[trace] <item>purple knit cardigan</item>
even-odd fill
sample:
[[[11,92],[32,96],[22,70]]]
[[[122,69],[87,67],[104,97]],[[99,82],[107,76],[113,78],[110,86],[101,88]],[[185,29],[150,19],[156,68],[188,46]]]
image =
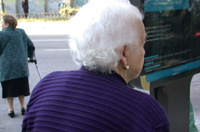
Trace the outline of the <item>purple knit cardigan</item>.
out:
[[[128,87],[123,79],[117,73],[109,74],[103,74],[96,72],[92,72],[87,70],[82,67],[80,70],[74,71],[64,71],[54,72],[48,75],[40,81],[34,89],[32,93],[22,125],[22,132],[98,132],[169,132],[169,122],[164,111],[158,102],[151,96]]]

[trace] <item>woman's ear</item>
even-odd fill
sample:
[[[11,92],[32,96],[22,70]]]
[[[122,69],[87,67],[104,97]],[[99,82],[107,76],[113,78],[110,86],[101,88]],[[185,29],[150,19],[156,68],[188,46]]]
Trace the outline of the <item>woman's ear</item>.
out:
[[[129,46],[125,45],[119,49],[120,60],[122,64],[123,67],[125,68],[127,64],[128,56],[128,47]]]

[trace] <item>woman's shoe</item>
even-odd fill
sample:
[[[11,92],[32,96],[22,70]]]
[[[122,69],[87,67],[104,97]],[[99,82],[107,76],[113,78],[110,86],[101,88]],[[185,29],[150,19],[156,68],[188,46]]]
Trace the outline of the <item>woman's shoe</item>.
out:
[[[15,115],[15,114],[13,110],[11,110],[10,112],[9,110],[8,117],[9,115],[12,119]]]
[[[25,108],[22,108],[21,110],[21,114],[24,115],[25,115]]]

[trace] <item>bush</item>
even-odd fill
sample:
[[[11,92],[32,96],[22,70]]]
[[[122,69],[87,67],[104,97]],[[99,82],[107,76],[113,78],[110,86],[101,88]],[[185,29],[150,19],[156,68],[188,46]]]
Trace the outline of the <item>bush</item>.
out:
[[[1,10],[0,12],[0,16],[2,16],[6,13],[8,13],[6,11],[2,12]]]
[[[65,7],[59,10],[59,14],[64,15],[62,16],[67,16],[68,18],[72,18],[70,17],[74,15],[81,9],[79,8]]]

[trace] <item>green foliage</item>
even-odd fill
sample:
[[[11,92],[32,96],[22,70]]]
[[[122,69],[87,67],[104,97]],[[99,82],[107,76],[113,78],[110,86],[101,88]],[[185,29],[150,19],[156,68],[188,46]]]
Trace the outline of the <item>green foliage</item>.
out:
[[[0,11],[0,16],[4,15],[4,14],[8,12],[4,11]]]
[[[65,7],[59,10],[59,14],[61,14],[63,16],[67,16],[68,18],[72,18],[70,17],[74,15],[81,9],[79,8]]]
[[[18,22],[30,22],[41,21],[45,22],[46,21],[66,21],[68,20],[80,10],[80,6],[79,8],[75,8],[69,7],[64,6],[64,8],[61,8],[58,13],[63,17],[55,18],[54,19],[52,15],[52,19],[50,15],[50,18],[41,17],[37,18],[32,18],[30,17],[27,19],[19,17],[16,16],[16,17],[18,20]],[[7,12],[2,13],[4,12],[0,12],[0,16],[1,16],[5,13]],[[43,15],[45,15],[44,13]],[[42,17],[42,14],[41,15]]]

